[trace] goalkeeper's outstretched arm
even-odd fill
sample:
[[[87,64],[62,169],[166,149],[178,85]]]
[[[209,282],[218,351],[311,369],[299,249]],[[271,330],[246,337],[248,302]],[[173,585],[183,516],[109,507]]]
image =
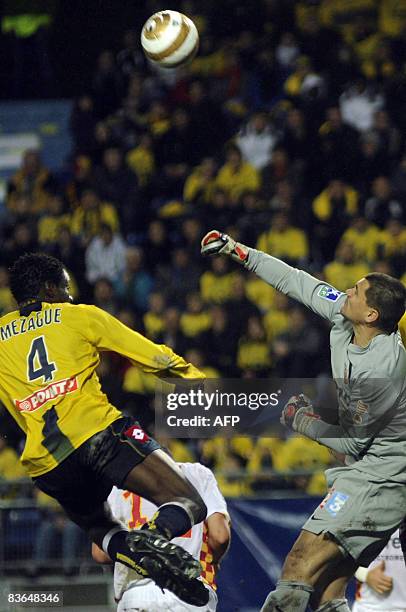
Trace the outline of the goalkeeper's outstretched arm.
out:
[[[331,320],[338,314],[345,298],[345,294],[305,272],[291,266],[276,258],[237,242],[227,235],[213,229],[203,238],[201,251],[203,255],[226,255],[243,265],[249,270],[254,272],[261,278],[276,289],[300,302],[324,318]]]

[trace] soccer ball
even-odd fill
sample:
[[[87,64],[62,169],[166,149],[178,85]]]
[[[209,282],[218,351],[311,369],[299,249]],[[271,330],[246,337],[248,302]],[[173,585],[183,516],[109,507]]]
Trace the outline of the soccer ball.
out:
[[[197,52],[199,44],[199,37],[197,29],[193,21],[183,14],[172,10],[165,10],[156,13],[149,18],[142,28],[141,37],[141,43],[144,51],[148,59],[162,67],[169,68],[178,67],[185,64],[193,58]]]

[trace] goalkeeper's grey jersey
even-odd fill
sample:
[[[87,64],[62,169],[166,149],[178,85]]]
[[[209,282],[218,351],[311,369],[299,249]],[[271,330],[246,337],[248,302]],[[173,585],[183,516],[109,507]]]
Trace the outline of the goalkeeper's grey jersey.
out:
[[[303,271],[294,268],[275,258],[250,248],[246,267],[278,290],[300,302],[331,322],[330,344],[332,372],[338,395],[338,425],[330,425],[320,420],[311,425],[311,437],[328,446],[355,459],[353,466],[362,471],[399,482],[406,482],[406,352],[398,332],[389,335],[379,334],[364,348],[352,344],[353,330],[352,324],[339,313],[346,298],[345,294]]]

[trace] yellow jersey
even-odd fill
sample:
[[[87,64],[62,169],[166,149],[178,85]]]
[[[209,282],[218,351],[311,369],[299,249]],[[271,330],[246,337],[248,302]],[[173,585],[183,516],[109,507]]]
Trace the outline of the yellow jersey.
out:
[[[110,402],[102,391],[96,371],[100,351],[114,351],[128,358],[132,364],[147,372],[161,376],[200,379],[205,376],[192,365],[187,363],[165,345],[158,345],[127,327],[112,316],[95,306],[64,303],[38,303],[37,308],[24,317],[17,310],[0,318],[0,399],[27,436],[21,460],[31,477],[36,477],[54,468],[90,437],[123,416]]]

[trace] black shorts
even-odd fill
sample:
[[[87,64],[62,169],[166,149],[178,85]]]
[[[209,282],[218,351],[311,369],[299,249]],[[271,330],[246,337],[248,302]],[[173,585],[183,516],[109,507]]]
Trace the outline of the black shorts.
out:
[[[90,515],[106,500],[113,486],[122,488],[128,474],[134,466],[138,465],[151,453],[160,448],[159,444],[145,433],[135,419],[128,417],[124,417],[115,421],[104,430],[94,435],[73,452],[60,464],[52,470],[33,479],[37,487],[50,496],[56,499],[69,514]]]

